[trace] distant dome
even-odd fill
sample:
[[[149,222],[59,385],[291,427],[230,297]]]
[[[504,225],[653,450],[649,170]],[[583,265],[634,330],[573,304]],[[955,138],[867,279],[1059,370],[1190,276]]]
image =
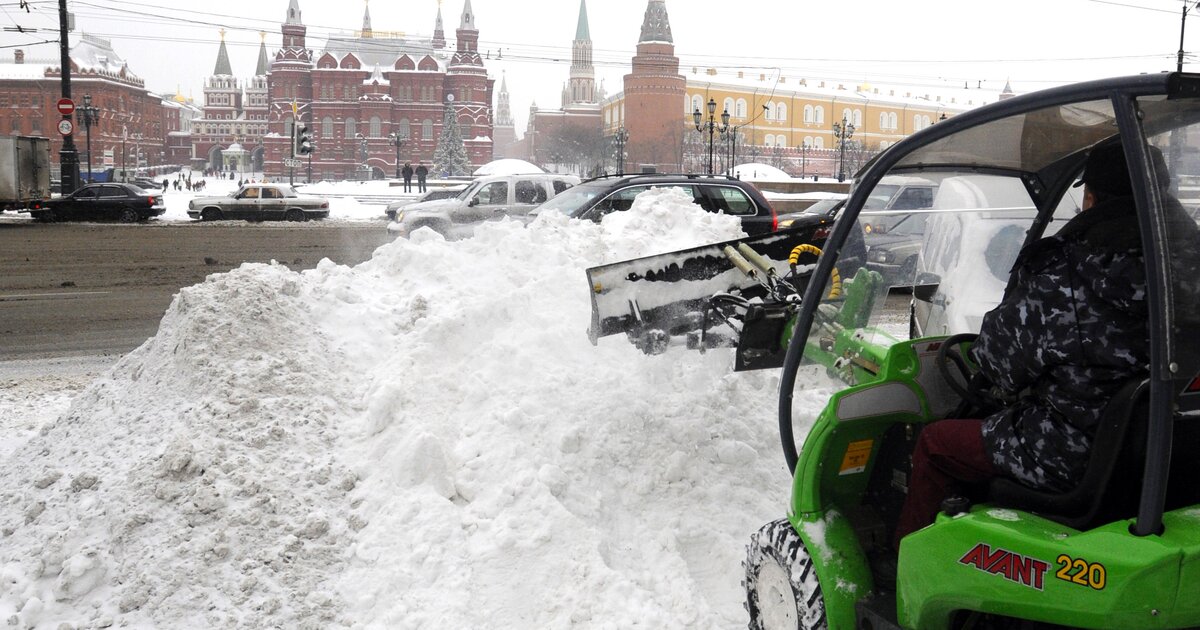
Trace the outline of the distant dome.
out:
[[[235,143],[229,146],[226,152],[235,152],[244,151],[243,146],[239,143]]]
[[[526,161],[518,159],[500,159],[487,164],[474,171],[473,176],[498,175],[517,175],[524,174],[545,173],[544,169]]]
[[[774,166],[761,163],[746,163],[735,167],[734,174],[738,178],[751,181],[780,180],[788,180],[793,178],[784,171]]]

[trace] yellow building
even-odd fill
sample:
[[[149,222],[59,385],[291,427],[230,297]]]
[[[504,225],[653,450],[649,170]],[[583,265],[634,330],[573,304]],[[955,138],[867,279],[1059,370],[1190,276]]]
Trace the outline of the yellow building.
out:
[[[692,131],[680,152],[683,169],[696,171],[694,163],[689,165],[689,142],[693,149],[698,142],[707,151],[708,134],[696,132],[692,114],[698,109],[707,122],[707,102],[714,100],[717,126],[724,111],[729,111],[729,126],[736,131],[736,162],[740,164],[766,155],[790,172],[798,175],[833,174],[832,160],[838,146],[834,123],[854,125],[846,146],[855,153],[852,167],[909,135],[946,118],[1012,94],[1007,85],[1004,92],[981,89],[934,89],[919,87],[883,87],[778,76],[774,74],[720,73],[712,69],[691,68],[686,74],[686,94],[680,109],[680,123]],[[625,126],[623,92],[605,99],[600,107],[606,136]],[[727,167],[730,133],[717,140],[715,150],[722,169]]]

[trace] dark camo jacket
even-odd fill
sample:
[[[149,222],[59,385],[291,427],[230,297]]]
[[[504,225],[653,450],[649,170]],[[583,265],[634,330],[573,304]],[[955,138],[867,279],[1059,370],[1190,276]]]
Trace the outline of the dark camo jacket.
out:
[[[983,318],[980,336],[971,351],[987,378],[1007,394],[1020,397],[1018,404],[984,419],[983,442],[998,470],[1030,486],[1061,491],[1074,487],[1083,474],[1093,434],[1106,404],[1129,378],[1148,371],[1149,357],[1144,263],[1132,197],[1107,201],[1077,215],[1057,234],[1043,239],[1020,252],[1001,303]]]

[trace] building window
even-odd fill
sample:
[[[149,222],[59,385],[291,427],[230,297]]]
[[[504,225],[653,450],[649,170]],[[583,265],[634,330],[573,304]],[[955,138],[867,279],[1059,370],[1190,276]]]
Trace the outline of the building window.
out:
[[[824,149],[824,141],[822,137],[814,137],[813,148],[816,149]]]
[[[889,112],[889,128],[893,130],[897,129],[898,125],[898,115],[894,112]]]
[[[430,119],[424,119],[422,122],[422,140],[433,140],[433,121]]]
[[[715,113],[718,117],[724,112],[728,112],[732,115],[735,115],[736,107],[732,98],[725,98],[723,102],[723,108]]]
[[[823,106],[817,106],[815,109],[815,123],[819,125],[824,123],[825,115]]]
[[[813,138],[810,136],[805,136],[803,140],[803,146],[809,148],[813,148]]]
[[[777,121],[782,122],[787,122],[787,112],[788,114],[787,105],[781,102],[776,105],[777,112],[776,117]]]
[[[775,145],[780,148],[786,148],[787,146],[786,135],[777,135]]]
[[[770,148],[774,146],[774,136],[768,133],[764,138],[764,146]]]
[[[373,116],[370,120],[370,137],[375,138],[382,137],[382,128],[381,119],[377,116]]]
[[[857,109],[853,111],[853,117],[852,121],[855,125],[857,127],[861,128],[863,123],[863,114],[862,110]]]
[[[332,117],[327,116],[322,119],[322,128],[321,135],[325,138],[334,138],[334,122]]]
[[[344,137],[348,139],[354,138],[357,132],[356,120],[351,117],[345,120],[344,127]]]
[[[410,128],[410,122],[408,118],[403,118],[398,123],[396,132],[400,138],[409,138],[411,133]]]
[[[813,123],[815,119],[813,106],[809,105],[805,105],[803,111],[803,122],[807,124]]]
[[[736,103],[736,109],[733,115],[738,118],[745,119],[747,112],[747,101],[744,99],[738,99]]]

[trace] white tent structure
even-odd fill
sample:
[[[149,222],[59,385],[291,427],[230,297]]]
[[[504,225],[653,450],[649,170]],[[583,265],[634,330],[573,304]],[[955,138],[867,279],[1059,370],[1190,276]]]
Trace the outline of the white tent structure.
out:
[[[472,173],[475,177],[490,175],[515,175],[539,173],[545,173],[544,169],[524,160],[507,158],[493,161],[481,167]]]
[[[784,171],[776,167],[761,163],[746,163],[734,167],[734,175],[741,179],[749,181],[768,181],[789,180],[793,178]]]

